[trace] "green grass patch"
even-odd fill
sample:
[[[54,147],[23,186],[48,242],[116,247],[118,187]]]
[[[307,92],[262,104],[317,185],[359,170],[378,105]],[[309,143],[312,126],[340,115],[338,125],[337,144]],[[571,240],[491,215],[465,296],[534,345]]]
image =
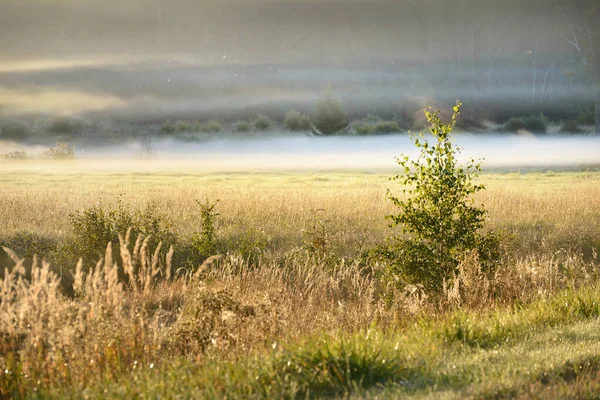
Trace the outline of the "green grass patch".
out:
[[[443,327],[440,331],[441,337],[448,343],[458,343],[470,346],[485,348],[493,348],[510,341],[517,340],[531,334],[537,330],[588,319],[600,316],[600,291],[596,288],[587,288],[585,289],[563,291],[550,299],[545,299],[537,301],[520,310],[512,312],[497,311],[485,316],[479,316],[459,311],[453,314],[444,322]]]
[[[28,397],[35,388],[42,397],[67,398],[83,394],[88,398],[132,398],[136,397],[185,398],[319,398],[328,397],[385,398],[409,397],[444,398],[528,398],[547,393],[561,396],[567,393],[579,393],[578,398],[591,398],[598,385],[598,372],[600,368],[600,323],[597,304],[597,289],[569,290],[550,299],[512,310],[500,309],[490,313],[455,313],[445,321],[413,324],[397,332],[386,332],[376,328],[352,334],[347,333],[314,335],[295,342],[266,344],[263,350],[226,359],[208,358],[197,363],[180,359],[166,361],[142,360],[135,362],[127,372],[110,379],[90,377],[85,383],[51,382],[40,385],[22,378],[15,383],[15,372],[0,376],[0,386],[15,389],[10,393],[15,397]],[[545,306],[547,316],[541,315]]]

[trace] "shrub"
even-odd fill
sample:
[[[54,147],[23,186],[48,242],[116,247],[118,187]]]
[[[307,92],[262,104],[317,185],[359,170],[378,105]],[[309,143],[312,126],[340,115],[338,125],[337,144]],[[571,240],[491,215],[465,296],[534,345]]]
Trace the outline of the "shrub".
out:
[[[202,132],[203,130],[203,124],[199,121],[195,121],[191,124],[190,129],[193,132]]]
[[[25,150],[20,150],[22,151],[15,151],[7,153],[4,154],[0,156],[2,158],[12,160],[24,160],[28,158],[27,154],[26,154]]]
[[[562,121],[560,132],[565,133],[577,134],[578,133],[583,133],[584,131],[579,125],[577,121],[578,120],[564,120],[566,121]]]
[[[538,116],[520,117],[515,117],[508,120],[503,126],[503,130],[507,132],[517,132],[521,130],[526,130],[530,132],[537,133],[545,133],[549,124],[549,119],[542,114]]]
[[[373,133],[377,134],[381,134],[396,133],[400,132],[400,128],[397,122],[391,121],[381,121],[374,125],[373,129]]]
[[[216,121],[209,121],[202,125],[201,131],[205,133],[216,133],[220,132],[222,128],[220,123]]]
[[[145,211],[134,212],[128,208],[119,200],[116,208],[106,210],[99,207],[92,207],[80,212],[76,212],[70,215],[71,224],[74,236],[73,245],[74,254],[83,257],[85,261],[94,262],[104,255],[108,242],[112,243],[114,249],[119,247],[119,234],[124,235],[130,227],[131,229],[130,237],[137,238],[140,234],[146,237],[150,236],[148,243],[150,247],[156,247],[161,241],[163,251],[175,243],[175,236],[169,223],[159,214],[154,206],[148,206]]]
[[[201,231],[192,235],[190,239],[190,247],[188,257],[188,262],[193,268],[196,267],[209,257],[218,253],[220,249],[220,245],[217,238],[215,222],[219,214],[216,210],[217,203],[211,203],[207,200],[203,203],[197,201],[200,208],[202,223]]]
[[[55,146],[42,153],[42,158],[54,160],[65,160],[74,159],[75,157],[74,149],[66,143],[61,142],[57,142]]]
[[[259,114],[254,121],[254,126],[257,131],[263,131],[267,130],[271,127],[272,123],[268,117],[264,115],[260,114]]]
[[[286,114],[284,121],[284,125],[286,129],[294,132],[301,131],[309,131],[311,127],[311,123],[310,118],[306,115],[294,110],[292,110]]]
[[[160,130],[162,134],[167,135],[171,135],[176,132],[176,126],[167,121],[165,121],[161,127]]]
[[[377,116],[370,115],[355,125],[355,130],[358,135],[386,134],[393,133],[397,133],[401,130],[397,122],[391,121],[387,121],[383,120]]]
[[[341,102],[330,93],[328,93],[318,101],[316,108],[316,114],[314,120],[314,125],[320,134],[327,135],[332,135],[348,127],[348,117],[342,106]]]
[[[227,244],[227,248],[229,251],[241,256],[245,262],[251,265],[258,265],[262,256],[264,255],[268,244],[268,240],[264,232],[258,230],[251,226],[244,226],[239,234],[232,238]]]
[[[26,125],[22,123],[18,122],[9,122],[2,126],[0,133],[0,138],[4,139],[13,140],[17,141],[26,139],[28,135],[28,130]]]
[[[181,133],[182,132],[187,132],[191,130],[191,127],[187,122],[180,120],[176,122],[174,127],[174,131],[177,132]]]
[[[248,122],[244,121],[239,121],[233,125],[233,130],[236,132],[242,133],[249,132],[250,130],[250,125]]]
[[[381,249],[390,262],[392,273],[398,275],[404,283],[422,285],[427,291],[438,292],[442,289],[444,281],[452,279],[458,271],[459,263],[473,251],[477,251],[483,266],[489,269],[498,256],[498,244],[495,236],[482,233],[486,211],[480,206],[475,205],[472,196],[485,187],[471,183],[481,170],[480,164],[471,159],[464,167],[458,165],[456,157],[461,150],[452,142],[451,133],[460,114],[461,103],[457,101],[450,124],[443,124],[439,117],[439,111],[426,111],[427,122],[431,125],[430,131],[436,142],[432,145],[420,134],[411,136],[412,141],[420,151],[420,157],[411,161],[408,156],[402,156],[396,160],[404,172],[391,179],[399,181],[404,187],[403,192],[409,196],[405,199],[394,196],[388,189],[388,197],[399,210],[398,214],[387,216],[391,221],[391,227],[400,227],[403,235],[391,237],[391,244]]]
[[[26,258],[31,258],[35,255],[42,257],[47,257],[58,248],[57,242],[50,238],[34,232],[26,231],[21,231],[4,238],[0,238],[0,246],[8,247],[15,252],[21,257]],[[0,255],[4,256],[4,252],[0,252]]]
[[[512,118],[505,122],[502,129],[507,132],[515,132],[526,129],[526,126],[524,121],[522,117],[518,118]]]
[[[324,213],[325,209],[319,209],[315,210],[312,210],[313,218],[312,228],[304,233],[303,248],[312,256],[322,260],[327,256],[330,244],[329,234],[327,232],[327,224],[329,221],[321,217],[319,213]]]

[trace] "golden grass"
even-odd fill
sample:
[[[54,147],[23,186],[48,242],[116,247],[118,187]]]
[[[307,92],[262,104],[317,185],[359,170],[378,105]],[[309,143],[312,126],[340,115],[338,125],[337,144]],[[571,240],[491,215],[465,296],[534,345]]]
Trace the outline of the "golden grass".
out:
[[[387,180],[391,173],[336,172],[216,173],[185,171],[164,172],[156,171],[146,172],[135,170],[126,173],[72,170],[65,167],[47,170],[42,167],[38,169],[13,170],[9,168],[1,172],[0,213],[4,236],[21,231],[30,231],[64,240],[70,232],[69,213],[95,205],[114,206],[118,197],[135,209],[142,209],[151,203],[173,224],[177,234],[188,235],[199,230],[201,220],[197,200],[219,200],[219,233],[226,238],[249,229],[263,233],[273,251],[288,250],[301,243],[303,231],[312,227],[313,217],[312,210],[323,209],[321,215],[327,222],[327,230],[335,251],[340,255],[354,256],[360,249],[381,242],[388,234],[384,217],[394,211],[385,198],[386,188],[395,189],[394,183]],[[479,179],[489,188],[477,197],[489,210],[489,227],[504,229],[517,236],[525,253],[547,247],[556,252],[563,246],[572,250],[583,243],[588,251],[600,230],[600,173],[573,173],[485,174]]]
[[[399,288],[380,278],[386,267],[375,263],[365,270],[358,256],[361,251],[383,241],[388,234],[384,216],[394,211],[385,199],[385,188],[395,188],[387,173],[342,172],[232,173],[133,171],[126,173],[93,170],[79,171],[62,166],[49,170],[14,167],[1,171],[0,216],[3,237],[22,231],[32,231],[60,240],[68,240],[70,233],[69,213],[96,205],[114,206],[118,198],[136,210],[152,204],[172,222],[178,236],[199,231],[201,222],[197,200],[219,200],[218,234],[226,238],[251,229],[268,237],[268,250],[279,254],[252,265],[233,253],[206,264],[193,275],[179,269],[140,242],[114,255],[109,247],[104,260],[91,271],[78,270],[74,280],[75,298],[61,295],[57,278],[45,263],[33,268],[32,280],[25,279],[21,266],[6,272],[0,284],[0,368],[18,373],[0,375],[0,395],[29,395],[38,382],[46,388],[89,386],[130,373],[140,364],[160,366],[182,357],[201,364],[208,360],[233,360],[251,351],[265,351],[275,343],[292,342],[320,333],[357,332],[376,327],[384,332],[401,331],[425,313],[439,314],[457,307],[478,311],[544,299],[563,289],[597,282],[598,259],[592,249],[600,247],[600,173],[528,174],[485,174],[481,179],[489,188],[477,198],[488,208],[490,229],[504,229],[514,237],[506,239],[508,253],[500,270],[492,277],[480,275],[476,258],[466,259],[454,287],[447,287],[444,298],[432,301],[416,288]],[[333,263],[318,262],[298,249],[303,240],[303,231],[311,229],[314,209],[323,209],[331,252],[338,256]],[[11,255],[22,266],[17,255]]]

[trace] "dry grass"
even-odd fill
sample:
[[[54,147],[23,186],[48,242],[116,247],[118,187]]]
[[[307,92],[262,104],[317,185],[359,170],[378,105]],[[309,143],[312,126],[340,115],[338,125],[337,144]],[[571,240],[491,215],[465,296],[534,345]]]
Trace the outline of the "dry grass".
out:
[[[179,236],[197,231],[201,222],[196,199],[220,199],[219,236],[228,237],[250,229],[267,237],[269,254],[253,265],[234,253],[210,259],[193,274],[172,264],[172,251],[163,259],[158,250],[149,248],[144,238],[124,238],[118,255],[108,247],[104,258],[90,271],[72,266],[75,297],[62,294],[59,279],[47,263],[34,260],[29,278],[19,255],[9,252],[15,266],[6,270],[0,283],[0,369],[0,396],[29,396],[35,388],[49,393],[62,388],[93,387],[101,382],[117,380],[143,366],[164,367],[183,358],[198,366],[242,359],[250,352],[261,354],[283,343],[290,345],[315,335],[358,334],[374,327],[384,333],[405,332],[428,315],[435,320],[460,309],[478,314],[552,298],[557,293],[598,283],[598,259],[592,248],[600,248],[600,173],[544,175],[486,175],[482,178],[490,189],[479,197],[489,210],[491,228],[507,230],[503,267],[493,276],[481,274],[476,255],[465,258],[459,274],[441,299],[430,298],[417,287],[398,288],[386,277],[385,266],[360,258],[361,250],[383,241],[387,233],[384,216],[392,210],[384,198],[387,174],[342,173],[236,174],[79,172],[64,170],[54,172],[24,171],[19,175],[0,173],[3,189],[0,195],[3,236],[29,230],[63,242],[70,236],[69,213],[99,204],[114,205],[120,194],[125,203],[140,210],[153,203],[173,224]],[[301,250],[305,231],[313,225],[313,209],[325,209],[330,258],[318,259]]]
[[[339,256],[355,256],[359,251],[382,241],[388,234],[384,216],[394,210],[385,199],[385,189],[395,187],[387,179],[391,174],[343,173],[328,172],[316,173],[205,173],[178,171],[171,173],[134,171],[126,173],[62,170],[36,170],[12,171],[8,168],[0,177],[3,189],[0,193],[0,218],[3,222],[2,237],[21,231],[28,231],[65,241],[70,232],[69,213],[96,205],[114,206],[118,197],[135,209],[143,210],[151,203],[174,225],[178,235],[185,236],[198,230],[201,222],[197,200],[219,200],[219,232],[222,237],[233,237],[249,229],[263,234],[273,252],[288,251],[302,243],[302,232],[312,227],[312,210],[323,209],[333,251]],[[585,250],[589,256],[592,247],[599,248],[600,207],[596,206],[600,193],[600,173],[578,173],[550,174],[531,173],[527,174],[488,174],[481,178],[489,188],[478,197],[489,211],[490,228],[505,230],[516,238],[515,245],[523,256],[539,251],[546,254],[562,249]]]

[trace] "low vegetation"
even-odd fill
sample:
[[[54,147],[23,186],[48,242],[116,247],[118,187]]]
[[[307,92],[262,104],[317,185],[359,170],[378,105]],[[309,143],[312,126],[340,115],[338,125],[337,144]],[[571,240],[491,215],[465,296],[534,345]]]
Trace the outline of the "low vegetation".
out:
[[[393,121],[386,121],[374,115],[368,115],[366,118],[358,122],[352,124],[353,128],[357,135],[364,135],[385,134],[398,133],[402,132],[400,127],[397,122]]]
[[[246,133],[250,131],[251,129],[251,125],[246,121],[239,121],[233,125],[233,129],[235,132],[242,133]]]
[[[25,150],[20,150],[9,152],[4,154],[0,154],[0,159],[11,160],[31,160],[35,159],[48,160],[71,160],[75,158],[75,152],[72,146],[67,143],[57,142],[56,145],[49,148],[36,156],[29,156]]]
[[[221,132],[222,128],[221,123],[217,121],[211,120],[201,124],[199,131],[205,133],[216,133]]]
[[[410,131],[418,131],[426,127],[426,120],[420,117],[419,106],[406,103],[394,112],[386,110],[380,115],[348,109],[333,92],[325,92],[311,109],[306,108],[304,113],[295,109],[277,116],[274,110],[264,110],[259,115],[251,111],[236,114],[227,118],[219,115],[203,116],[202,120],[193,118],[171,119],[160,122],[153,121],[135,122],[113,121],[109,119],[94,120],[73,116],[49,117],[45,116],[13,117],[0,120],[0,140],[21,143],[48,145],[50,141],[68,141],[86,146],[92,143],[121,143],[125,140],[136,140],[140,138],[170,137],[185,141],[203,141],[213,138],[233,138],[253,132],[258,137],[285,132],[310,132],[314,135],[358,135],[362,136],[396,134],[405,134]],[[488,133],[520,133],[544,134],[549,131],[569,134],[591,132],[594,121],[594,109],[590,108],[566,113],[551,113],[552,120],[544,114],[517,115],[505,121],[503,115],[483,114],[472,109],[457,121],[454,129],[464,132],[481,134]],[[500,123],[496,126],[493,121]]]
[[[311,127],[311,122],[310,117],[297,111],[293,110],[285,114],[284,124],[285,128],[290,131],[294,132],[303,131],[310,131]]]
[[[386,173],[204,173],[182,170],[117,172],[73,169],[70,163],[33,163],[27,170],[18,162],[3,164],[0,217],[5,225],[0,238],[0,397],[86,398],[178,397],[189,398],[298,398],[331,397],[362,398],[428,397],[459,398],[565,397],[594,398],[600,387],[600,282],[598,249],[600,245],[600,172],[494,173],[480,175],[477,161],[459,166],[450,134],[460,111],[459,103],[449,124],[441,121],[438,112],[428,113],[433,142],[413,136],[422,157],[412,160],[401,155],[399,185],[391,188]]]
[[[505,122],[502,129],[506,132],[512,132],[527,131],[533,133],[546,133],[549,123],[549,119],[542,114],[538,115],[523,117],[516,117],[512,118]]]
[[[61,142],[57,142],[55,146],[51,147],[45,151],[41,154],[41,158],[53,160],[69,160],[75,158],[75,153],[73,148],[67,143]]]
[[[330,91],[321,98],[317,104],[313,120],[314,126],[319,134],[326,135],[332,135],[340,132],[348,128],[349,124],[348,116],[341,103]]]
[[[2,158],[10,160],[25,160],[29,158],[25,150],[21,150],[19,151],[15,151],[6,153],[0,156],[2,157]]]
[[[259,114],[255,119],[253,123],[255,130],[260,131],[264,131],[270,129],[272,125],[271,121],[267,116]]]
[[[395,235],[380,251],[391,264],[391,270],[400,285],[421,285],[430,293],[440,292],[443,285],[450,284],[455,279],[460,263],[471,253],[475,254],[483,272],[493,274],[493,267],[500,257],[498,239],[492,234],[483,232],[486,212],[483,206],[475,204],[473,196],[484,189],[483,185],[474,184],[473,180],[481,172],[481,164],[471,160],[464,166],[458,164],[457,157],[461,150],[452,141],[451,133],[460,114],[461,103],[457,102],[449,124],[442,123],[438,111],[428,110],[426,114],[433,140],[432,144],[421,134],[411,136],[413,142],[420,151],[419,158],[411,160],[408,156],[401,155],[397,160],[403,172],[391,179],[399,181],[407,197],[400,198],[388,190],[388,196],[399,212],[388,216],[392,227],[400,227],[402,235]]]

